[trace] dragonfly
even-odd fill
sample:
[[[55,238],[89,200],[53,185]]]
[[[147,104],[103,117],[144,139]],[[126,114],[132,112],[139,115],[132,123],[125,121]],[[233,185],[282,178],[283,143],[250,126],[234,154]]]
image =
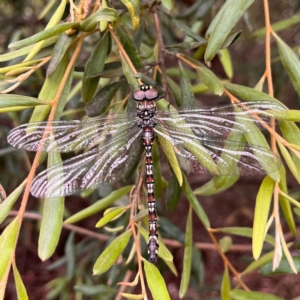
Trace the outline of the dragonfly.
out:
[[[287,108],[279,103],[270,101],[252,101],[213,107],[192,107],[181,109],[176,109],[170,105],[163,110],[157,109],[157,101],[163,98],[165,94],[154,86],[142,83],[138,89],[132,92],[132,98],[136,103],[136,110],[129,112],[92,117],[86,117],[81,120],[42,122],[25,124],[12,129],[8,136],[8,142],[13,146],[31,151],[62,152],[77,151],[87,149],[82,153],[77,155],[45,170],[35,177],[31,186],[31,193],[36,197],[55,197],[68,195],[88,189],[94,189],[104,182],[112,183],[124,177],[145,152],[145,163],[149,228],[148,253],[150,263],[156,263],[158,259],[158,225],[154,187],[152,147],[156,137],[161,145],[171,165],[178,163],[185,172],[198,174],[209,173],[217,175],[230,175],[234,174],[247,175],[269,174],[279,169],[281,159],[268,149],[259,146],[227,140],[229,135],[242,135],[254,129],[248,129],[247,122],[251,122],[259,130],[263,129],[262,123],[267,124],[274,115],[284,117]],[[168,155],[167,151],[171,151],[175,155]],[[163,146],[171,144],[171,149]]]

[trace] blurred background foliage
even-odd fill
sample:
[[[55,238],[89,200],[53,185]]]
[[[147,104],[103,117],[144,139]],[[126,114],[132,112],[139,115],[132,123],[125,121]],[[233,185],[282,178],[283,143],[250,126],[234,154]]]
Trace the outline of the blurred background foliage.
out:
[[[102,233],[106,230],[94,228],[101,214],[94,215],[79,222],[76,227],[70,227],[63,230],[57,249],[51,258],[43,262],[37,257],[37,246],[40,217],[35,212],[41,212],[42,203],[31,196],[27,209],[28,213],[22,226],[16,252],[16,262],[30,299],[116,299],[116,284],[126,278],[133,278],[137,267],[132,261],[129,265],[121,264],[113,266],[107,273],[93,277],[91,272],[99,254],[118,234],[109,233],[105,238],[92,232]],[[211,70],[220,78],[249,87],[254,87],[258,82],[265,69],[265,37],[256,31],[264,27],[264,12],[261,1],[255,1],[233,29],[241,31],[241,36],[228,48],[231,58],[233,74],[230,80],[218,55],[209,63]],[[220,194],[203,197],[199,200],[210,220],[212,227],[252,226],[254,201],[262,178],[241,178],[236,185]],[[1,0],[0,5],[0,53],[6,53],[9,44],[32,35],[44,29],[58,5],[58,1],[42,18],[41,14],[53,1],[38,0],[12,1]],[[224,266],[210,239],[200,221],[195,218],[193,222],[193,240],[202,243],[198,245],[202,251],[194,250],[193,263],[189,289],[184,299],[220,299],[221,286]],[[17,150],[6,143],[6,135],[16,125],[28,122],[33,109],[24,110],[0,115],[0,181],[8,196],[26,177],[34,154]],[[271,276],[270,264],[264,266],[259,275],[257,272],[249,273],[244,280],[251,289],[277,295],[285,299],[292,299],[300,295],[299,275],[289,274],[290,270]],[[174,1],[171,14],[202,37],[224,1],[202,0],[191,1]],[[80,84],[85,64],[92,50],[99,39],[99,32],[86,38],[76,66],[71,93],[63,115],[65,119],[79,119],[85,115],[84,110],[85,104],[81,99]],[[163,200],[158,208],[160,219],[160,232],[163,237],[183,242],[189,203],[183,197],[173,212],[166,212]],[[275,43],[272,43],[272,71],[274,87],[274,97],[281,100],[290,109],[300,109],[299,97],[281,63]],[[159,263],[158,267],[164,278],[172,300],[178,299],[183,253],[183,247],[170,247],[179,276],[175,276],[163,262]],[[111,193],[114,189],[109,185],[105,185],[92,194],[69,196],[66,202],[65,218],[72,215]],[[252,260],[250,239],[234,236],[229,241],[236,246],[226,255],[238,271],[244,269]],[[299,18],[300,0],[273,0],[269,2],[272,23],[288,19],[295,15]],[[15,94],[38,97],[46,77],[46,67],[39,69],[14,91]],[[229,102],[226,98],[213,95],[199,83],[195,74],[191,74],[192,89],[196,96],[197,104],[216,105]],[[287,22],[277,33],[298,55],[300,44],[300,19],[292,24]],[[174,27],[170,31],[168,22],[162,16],[162,27],[165,45],[171,45],[190,40],[179,28]],[[165,63],[168,70],[168,74],[179,80],[179,69],[174,57],[165,56]],[[299,186],[290,174],[287,174],[288,186],[295,199],[300,199]],[[149,45],[143,49],[143,54],[150,56],[155,38],[154,28],[147,28]],[[189,176],[191,187],[201,186],[212,177],[206,176]],[[11,273],[8,282],[5,299],[15,299],[15,284]],[[111,1],[111,6],[121,12],[126,12],[125,6],[119,1]],[[196,59],[203,60],[203,51],[200,47],[190,51]],[[36,58],[51,55],[53,46],[43,48]],[[117,219],[109,227],[116,228],[124,225],[124,219]],[[287,241],[292,239],[287,225],[283,224]],[[1,91],[11,85],[3,80],[0,83]],[[125,195],[118,200],[121,204],[128,203],[128,199]],[[62,19],[68,18],[70,8],[68,4]],[[132,293],[139,293],[139,286],[131,289]],[[130,247],[124,251],[124,258],[129,255]],[[10,65],[20,62],[19,58],[9,62]],[[278,273],[286,268],[285,260]],[[5,221],[1,226],[3,230],[9,221]],[[0,67],[6,67],[8,63],[1,62]],[[218,234],[217,238],[224,238],[224,234]],[[124,14],[124,19],[129,18],[129,14]],[[64,154],[65,159],[73,154]],[[79,230],[85,227],[89,232]],[[151,16],[144,14],[145,20]],[[5,79],[2,73],[0,79]]]

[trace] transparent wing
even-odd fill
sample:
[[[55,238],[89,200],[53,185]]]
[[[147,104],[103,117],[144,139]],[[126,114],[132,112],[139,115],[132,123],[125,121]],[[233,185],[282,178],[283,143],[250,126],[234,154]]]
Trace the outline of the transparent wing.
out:
[[[194,133],[198,136],[222,137],[233,133],[239,134],[249,132],[249,130],[244,121],[250,121],[258,127],[257,130],[263,129],[262,123],[254,116],[259,116],[264,122],[268,124],[271,117],[282,119],[284,119],[286,115],[286,107],[280,103],[269,101],[250,101],[214,107],[200,108],[193,108],[175,111],[175,110],[166,111],[162,113],[158,112],[157,116],[157,120],[161,123],[175,130],[184,130],[187,128],[192,128]]]
[[[103,182],[113,182],[121,178],[124,172],[124,167],[131,151],[133,146],[141,133],[141,129],[137,127],[133,127],[114,136],[107,136],[101,145],[65,161],[47,169],[39,174],[34,180],[31,187],[31,193],[37,197],[52,197],[63,196],[87,189],[94,189]]]
[[[234,175],[232,174],[248,175],[269,174],[278,170],[281,163],[280,158],[268,149],[259,146],[251,145],[247,143],[242,143],[213,138],[200,137],[186,131],[175,130],[159,125],[155,128],[155,132],[170,142],[173,146],[179,162],[182,168],[189,173],[211,173],[217,175]]]
[[[136,120],[135,121],[136,112],[134,113],[122,114],[112,114],[105,118],[101,117],[85,118],[81,120],[65,121],[59,121],[24,124],[13,129],[8,136],[8,141],[12,146],[32,151],[47,151],[68,152],[82,149],[96,145],[104,141],[107,135],[114,135],[121,130],[119,129],[130,127],[135,124]]]

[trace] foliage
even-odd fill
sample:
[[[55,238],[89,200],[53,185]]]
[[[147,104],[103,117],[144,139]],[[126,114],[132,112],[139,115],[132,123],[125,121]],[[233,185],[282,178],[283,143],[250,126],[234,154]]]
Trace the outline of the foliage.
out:
[[[0,112],[4,113],[1,137],[4,141],[11,124],[81,118],[85,115],[84,106],[89,116],[132,109],[130,84],[135,90],[146,76],[160,83],[166,93],[166,100],[179,106],[192,106],[201,96],[233,102],[263,100],[286,103],[271,75],[281,61],[291,88],[300,94],[300,63],[294,49],[285,42],[281,31],[300,23],[299,17],[291,17],[270,25],[268,1],[264,0],[265,24],[243,40],[241,17],[247,21],[253,5],[262,6],[253,0],[219,2],[200,0],[189,6],[166,0],[159,2],[127,0],[119,1],[77,1],[64,1],[50,1],[39,17],[48,23],[43,30],[40,25],[34,27],[34,34],[26,24],[17,29],[8,25],[6,34],[13,32],[8,52],[0,55],[0,61],[4,63],[0,69],[1,79]],[[161,216],[160,231],[172,237],[171,243],[161,237],[159,251],[160,261],[157,267],[144,260],[145,244],[141,237],[147,240],[145,199],[142,195],[143,186],[139,180],[143,173],[142,164],[138,165],[135,175],[127,178],[123,186],[102,186],[96,191],[86,191],[79,196],[91,198],[88,207],[71,214],[65,207],[64,197],[46,198],[43,204],[43,215],[26,212],[30,186],[37,168],[47,158],[45,153],[37,152],[32,164],[24,151],[17,151],[2,141],[0,153],[4,170],[0,171],[3,198],[4,190],[11,192],[0,205],[0,220],[4,223],[0,242],[2,253],[0,263],[0,286],[6,286],[12,266],[18,299],[27,299],[26,285],[22,281],[15,258],[17,241],[21,236],[25,218],[41,220],[38,245],[38,256],[43,260],[49,259],[54,253],[65,228],[72,231],[65,244],[65,255],[48,267],[50,271],[66,265],[66,275],[58,276],[48,283],[48,298],[68,299],[71,293],[95,299],[120,299],[121,295],[128,299],[147,299],[147,293],[151,293],[153,299],[199,298],[203,291],[202,259],[199,248],[193,240],[193,220],[197,217],[203,224],[224,263],[223,278],[218,287],[222,299],[282,299],[277,296],[248,290],[245,275],[261,269],[266,276],[277,270],[280,274],[296,273],[299,269],[299,257],[290,250],[294,245],[285,241],[281,222],[280,207],[291,234],[296,235],[296,227],[292,207],[300,208],[299,204],[288,188],[288,171],[300,183],[300,131],[295,123],[300,121],[299,111],[286,109],[285,115],[273,115],[278,119],[280,134],[276,133],[274,123],[265,126],[269,133],[270,149],[275,153],[279,150],[284,162],[276,172],[269,172],[262,182],[257,197],[253,228],[237,227],[211,228],[210,219],[197,196],[212,195],[222,192],[235,184],[239,176],[215,176],[204,185],[193,188],[180,168],[172,145],[162,139],[157,140],[170,163],[168,183],[158,160],[154,161],[156,185],[155,191],[159,198],[166,196],[166,208],[175,212],[180,194],[188,198],[189,212],[185,215],[186,229],[185,234],[174,224]],[[234,84],[243,74],[243,65],[231,53],[248,42],[254,49],[256,41],[261,41],[265,38],[264,49],[260,48],[260,58],[266,65],[255,70],[255,87],[251,89],[251,83]],[[231,239],[216,240],[216,232],[251,238],[254,259],[243,272],[238,272],[225,254],[231,247]],[[181,281],[176,295],[171,294],[162,274],[166,269],[177,275],[179,267],[173,261],[170,245],[178,247],[178,242],[183,249]],[[252,123],[246,122],[250,132],[244,138],[250,143],[269,148],[266,137]],[[101,234],[71,224],[94,216]],[[62,161],[59,153],[48,153],[47,168]],[[74,231],[96,239],[85,238],[78,243],[74,238]],[[21,204],[16,212],[12,210],[24,188]],[[158,108],[170,107],[165,100],[160,100]],[[158,146],[154,145],[153,157],[159,157]],[[35,1],[36,8],[42,9],[44,1]],[[273,234],[266,234],[274,222]],[[135,280],[126,276],[136,272]],[[91,279],[92,270],[99,280]],[[4,289],[1,289],[0,298],[4,299]],[[99,220],[98,212],[103,212],[103,217]],[[231,281],[230,276],[235,277],[236,281]],[[101,240],[101,247],[95,240]],[[300,5],[296,0],[295,9]]]

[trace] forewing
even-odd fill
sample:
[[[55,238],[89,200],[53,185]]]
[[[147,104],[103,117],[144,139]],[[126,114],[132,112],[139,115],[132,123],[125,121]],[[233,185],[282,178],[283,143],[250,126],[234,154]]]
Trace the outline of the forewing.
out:
[[[141,129],[137,127],[133,127],[120,133],[114,137],[107,136],[101,145],[65,161],[61,164],[56,165],[40,173],[34,180],[31,187],[31,193],[37,197],[53,197],[69,195],[87,189],[93,189],[105,182],[113,182],[122,177],[125,165],[132,146],[136,140],[140,137]]]
[[[99,144],[104,141],[108,135],[114,135],[121,130],[120,129],[129,127],[135,124],[135,114],[132,113],[128,114],[116,114],[103,118],[104,117],[85,118],[81,120],[63,121],[57,121],[25,124],[15,128],[8,134],[8,142],[15,147],[31,151],[48,151],[67,152],[79,150]]]
[[[195,135],[202,137],[208,136],[213,137],[223,137],[231,133],[239,134],[249,132],[249,129],[244,124],[243,120],[252,121],[257,126],[257,130],[263,129],[263,125],[262,120],[265,124],[269,124],[269,118],[275,118],[284,119],[286,114],[286,107],[280,103],[269,101],[248,101],[250,102],[245,102],[223,105],[223,106],[200,108],[189,108],[181,110],[177,110],[171,109],[158,114],[157,119],[159,122],[170,128],[183,131],[187,128],[192,128]]]

